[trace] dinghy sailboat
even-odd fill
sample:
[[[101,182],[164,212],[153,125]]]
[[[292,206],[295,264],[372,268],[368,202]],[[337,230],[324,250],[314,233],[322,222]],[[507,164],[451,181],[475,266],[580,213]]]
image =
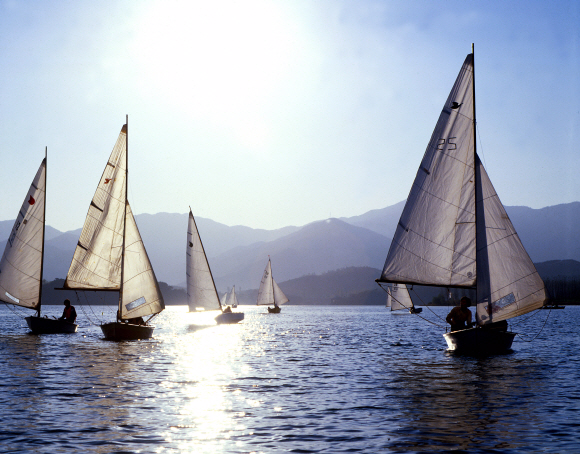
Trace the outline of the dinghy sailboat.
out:
[[[522,244],[495,190],[477,153],[476,144],[475,90],[474,79],[474,56],[473,51],[466,58],[442,111],[418,171],[392,241],[381,276],[377,283],[398,283],[474,289],[476,294],[475,327],[443,334],[451,351],[480,354],[505,352],[510,349],[516,333],[507,330],[507,320],[542,307],[546,298],[544,284]]]
[[[415,308],[415,307],[409,293],[408,287],[404,284],[393,283],[387,287],[387,302],[386,307],[389,307],[391,311],[408,310],[409,313],[414,314],[422,313],[422,308]]]
[[[235,291],[235,285],[234,285],[230,294],[228,298],[228,304],[232,305],[231,306],[231,308],[236,308],[238,307],[238,303]]]
[[[123,126],[95,192],[64,284],[63,289],[91,291],[119,291],[119,300],[116,321],[100,325],[105,337],[110,340],[126,340],[147,339],[152,337],[154,329],[148,322],[164,309],[164,300],[127,198],[128,178],[128,117],[127,123]],[[151,316],[146,320],[142,319]]]
[[[190,209],[188,225],[186,256],[186,273],[188,304],[190,312],[195,312],[198,308],[202,308],[206,310],[218,310],[222,312],[215,317],[217,324],[230,324],[237,323],[244,319],[244,313],[237,312],[233,312],[228,308],[224,310],[220,301],[199,232],[196,225],[194,217]],[[231,302],[231,295],[227,300]],[[233,295],[235,301],[235,292]]]
[[[41,317],[42,284],[43,274],[45,226],[47,157],[45,156],[29,189],[15,222],[4,251],[0,264],[0,301],[10,304],[36,310],[36,315],[26,317],[27,324],[33,333],[40,334],[74,333],[77,329],[77,325],[66,321]]]
[[[271,260],[269,259],[263,275],[258,292],[257,305],[269,305],[273,304],[274,308],[268,307],[268,313],[280,313],[281,311],[280,305],[281,305],[289,301],[276,282],[273,277],[271,267]]]

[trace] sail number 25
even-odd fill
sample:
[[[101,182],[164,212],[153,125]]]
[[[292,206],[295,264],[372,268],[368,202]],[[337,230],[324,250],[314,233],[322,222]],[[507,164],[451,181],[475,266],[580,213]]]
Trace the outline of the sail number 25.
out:
[[[438,139],[438,142],[436,148],[438,150],[443,150],[446,143],[450,146],[446,149],[449,150],[456,150],[457,148],[456,143],[451,141],[456,139],[456,137],[451,137],[446,139],[442,138]]]

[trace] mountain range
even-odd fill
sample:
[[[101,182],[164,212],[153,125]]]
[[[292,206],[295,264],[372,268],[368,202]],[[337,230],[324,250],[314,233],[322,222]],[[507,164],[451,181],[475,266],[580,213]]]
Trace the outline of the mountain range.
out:
[[[386,257],[391,239],[405,202],[349,218],[333,218],[311,223],[301,227],[290,226],[274,230],[253,229],[245,226],[228,226],[199,216],[196,220],[220,295],[234,284],[237,289],[257,289],[269,255],[272,260],[273,274],[278,284],[309,275],[319,275],[332,271],[352,267],[366,267],[380,270]],[[537,209],[518,206],[505,208],[534,263],[555,260],[580,260],[580,201]],[[185,253],[187,214],[158,213],[137,215],[136,220],[158,279],[173,286],[185,286]],[[81,230],[61,232],[47,225],[45,251],[45,280],[65,277]],[[3,250],[14,221],[0,221],[0,250]]]

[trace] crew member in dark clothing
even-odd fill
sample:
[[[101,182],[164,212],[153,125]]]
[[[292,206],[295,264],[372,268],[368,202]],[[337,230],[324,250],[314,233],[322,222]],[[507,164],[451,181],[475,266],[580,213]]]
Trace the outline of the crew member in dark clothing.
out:
[[[470,298],[466,297],[462,297],[460,301],[460,307],[454,307],[447,316],[446,320],[451,326],[451,332],[465,329],[472,326],[472,313],[468,308],[471,304]]]
[[[71,323],[75,323],[77,316],[75,308],[71,304],[69,299],[65,299],[63,304],[65,305],[65,309],[63,311],[63,315],[59,319],[59,320],[63,320],[68,322]]]

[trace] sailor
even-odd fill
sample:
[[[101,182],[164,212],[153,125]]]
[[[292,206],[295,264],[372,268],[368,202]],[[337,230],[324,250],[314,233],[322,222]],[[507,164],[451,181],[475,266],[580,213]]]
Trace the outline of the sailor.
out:
[[[223,311],[223,313],[232,313],[232,311],[230,307],[231,306],[227,306]]]
[[[472,325],[472,313],[468,308],[471,304],[470,298],[463,296],[460,301],[460,306],[453,308],[447,316],[446,320],[451,326],[451,332],[465,329]]]
[[[75,308],[71,304],[69,299],[65,299],[63,304],[65,305],[65,309],[63,311],[63,315],[59,319],[59,320],[63,320],[68,322],[71,323],[75,323],[76,318],[77,316]]]

